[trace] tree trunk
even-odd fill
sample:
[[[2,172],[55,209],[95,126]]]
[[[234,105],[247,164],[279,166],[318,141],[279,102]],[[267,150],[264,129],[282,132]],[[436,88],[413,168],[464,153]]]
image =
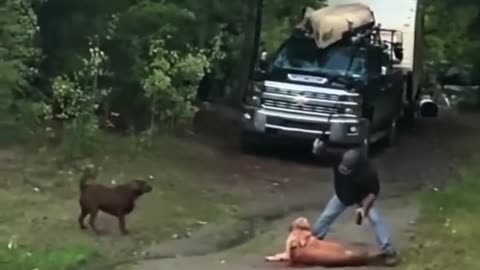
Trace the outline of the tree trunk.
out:
[[[246,15],[243,32],[244,34],[244,42],[242,50],[242,59],[244,59],[239,66],[238,74],[239,74],[237,83],[234,91],[229,98],[232,106],[239,107],[242,105],[248,84],[253,72],[253,68],[256,64],[258,45],[260,39],[261,27],[261,16],[263,4],[263,0],[248,0]]]

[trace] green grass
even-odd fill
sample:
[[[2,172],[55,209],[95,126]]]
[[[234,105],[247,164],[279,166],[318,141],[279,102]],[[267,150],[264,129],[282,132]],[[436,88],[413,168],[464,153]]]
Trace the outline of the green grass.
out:
[[[418,227],[417,236],[415,241],[406,253],[407,257],[405,261],[404,270],[451,269],[476,270],[480,268],[480,247],[478,243],[480,236],[480,169],[477,162],[460,173],[458,179],[445,189],[437,192],[430,192],[422,196],[423,212]]]
[[[39,249],[16,249],[0,248],[0,265],[2,265],[2,270],[32,270],[36,269],[40,270],[42,269],[55,270],[72,269],[92,258],[96,255],[92,249],[79,247],[70,247],[62,249],[51,249],[47,248]]]
[[[120,235],[117,224],[117,220],[105,215],[99,217],[97,224],[105,234],[99,237],[92,234],[90,230],[84,231],[80,230],[77,221],[79,209],[78,202],[78,183],[79,173],[76,169],[77,164],[62,163],[56,149],[33,150],[11,145],[7,148],[0,148],[0,169],[2,173],[0,181],[0,259],[0,269],[24,270],[66,270],[85,261],[97,260],[112,261],[136,256],[141,253],[142,248],[171,237],[175,234],[182,235],[199,227],[199,220],[209,223],[226,222],[235,219],[239,199],[222,192],[212,192],[208,185],[216,177],[222,177],[217,171],[218,162],[210,150],[202,146],[169,137],[158,137],[156,147],[149,151],[131,151],[128,138],[102,134],[99,152],[93,157],[78,163],[92,162],[101,168],[98,181],[110,186],[113,182],[123,183],[135,178],[152,178],[153,192],[146,195],[139,200],[136,211],[126,219],[131,235],[125,237]],[[18,247],[11,250],[6,247],[13,239]],[[36,189],[36,183],[40,188]]]

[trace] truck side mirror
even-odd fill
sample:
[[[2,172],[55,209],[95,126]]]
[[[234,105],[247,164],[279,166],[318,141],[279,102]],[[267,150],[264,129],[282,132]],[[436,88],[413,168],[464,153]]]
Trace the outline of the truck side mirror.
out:
[[[259,68],[262,70],[266,70],[267,66],[268,53],[266,51],[262,51],[260,55],[259,64]]]
[[[395,43],[397,44],[393,44],[393,49],[394,55],[396,59],[398,62],[402,62],[404,56],[403,51],[403,46],[402,48],[401,44]]]

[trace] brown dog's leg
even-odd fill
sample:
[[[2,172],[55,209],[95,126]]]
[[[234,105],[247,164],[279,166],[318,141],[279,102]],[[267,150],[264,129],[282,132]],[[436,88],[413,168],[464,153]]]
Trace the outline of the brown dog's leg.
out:
[[[128,230],[126,228],[125,216],[123,215],[119,215],[118,217],[119,227],[122,234],[125,235],[129,234]]]
[[[101,233],[97,230],[95,223],[96,218],[98,213],[98,209],[95,209],[90,212],[89,224],[93,231],[97,234]]]
[[[89,214],[83,209],[85,208],[81,207],[81,212],[78,218],[78,222],[80,226],[81,229],[84,230],[86,229],[86,225],[85,227],[84,222],[85,217]]]

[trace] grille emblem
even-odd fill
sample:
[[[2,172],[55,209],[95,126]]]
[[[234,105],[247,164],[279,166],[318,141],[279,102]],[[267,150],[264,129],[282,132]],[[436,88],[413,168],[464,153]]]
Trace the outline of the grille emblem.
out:
[[[296,104],[302,106],[307,102],[309,101],[309,99],[303,95],[298,95],[294,97],[293,100]]]

